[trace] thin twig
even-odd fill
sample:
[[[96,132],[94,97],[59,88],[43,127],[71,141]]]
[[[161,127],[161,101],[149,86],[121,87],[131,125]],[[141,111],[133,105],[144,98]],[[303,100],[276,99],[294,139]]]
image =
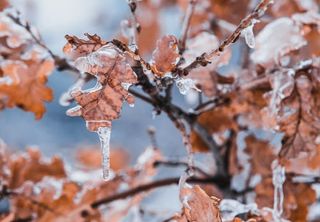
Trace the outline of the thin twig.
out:
[[[138,34],[140,31],[140,25],[138,24],[137,17],[135,13],[135,12],[137,8],[137,2],[135,1],[128,1],[128,5],[130,9],[131,13],[131,19],[130,28],[132,31],[130,32],[131,36],[129,36],[129,46],[134,49],[134,51],[135,53],[138,49],[138,42],[137,37],[138,39]]]
[[[181,54],[184,52],[189,29],[192,16],[194,12],[195,6],[197,2],[197,0],[189,0],[188,6],[186,12],[182,26],[181,37],[179,41],[179,45],[180,53]]]
[[[188,163],[184,161],[179,161],[167,160],[163,160],[161,161],[156,161],[154,162],[154,166],[156,166],[156,167],[160,165],[165,166],[171,167],[182,166],[188,167]],[[197,165],[193,165],[193,169],[198,172],[204,176],[209,177],[214,176],[207,173],[202,169],[201,168],[196,166]]]
[[[30,35],[37,45],[38,45],[47,51],[47,52],[54,61],[57,68],[60,71],[68,70],[73,72],[75,73],[79,73],[77,69],[73,66],[69,64],[67,60],[64,58],[62,58],[52,52],[52,50],[47,47],[42,41],[40,35],[38,38],[37,36],[32,30],[30,24],[27,22],[25,22],[25,24],[22,22],[19,16],[15,16],[11,14],[7,14],[8,17],[12,19],[15,23],[26,30]]]
[[[174,177],[172,178],[162,179],[138,186],[129,190],[112,195],[102,199],[96,201],[91,204],[92,209],[93,208],[97,208],[102,205],[107,204],[114,201],[127,198],[133,196],[142,192],[144,192],[157,188],[170,185],[177,184],[178,184],[180,177]],[[215,176],[216,177],[202,178],[192,177],[187,180],[187,182],[192,183],[205,183],[203,184],[210,183],[215,184],[221,187],[225,186],[229,183],[228,178]]]
[[[182,70],[177,69],[177,72],[179,72],[184,75],[187,75],[192,69],[196,68],[201,65],[202,66],[206,66],[211,60],[217,56],[220,56],[223,51],[233,43],[236,42],[240,35],[242,31],[246,28],[251,24],[253,20],[258,19],[262,16],[272,2],[272,0],[261,0],[260,2],[252,12],[247,17],[243,19],[237,27],[235,31],[231,34],[221,43],[219,47],[212,51],[208,53],[204,53],[196,58],[192,63],[183,69]]]

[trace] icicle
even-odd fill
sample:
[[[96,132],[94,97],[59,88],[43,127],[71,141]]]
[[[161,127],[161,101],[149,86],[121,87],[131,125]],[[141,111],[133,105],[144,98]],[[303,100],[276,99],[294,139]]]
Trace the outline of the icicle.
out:
[[[176,80],[176,84],[179,90],[182,95],[186,95],[189,91],[191,89],[198,90],[196,91],[201,92],[201,90],[196,87],[195,82],[194,80],[186,78],[180,78]]]
[[[108,180],[110,175],[110,142],[111,128],[109,127],[99,127],[97,131],[97,133],[99,137],[102,154],[102,165],[103,175],[103,179]]]
[[[272,167],[273,177],[272,179],[274,187],[274,196],[273,213],[273,217],[275,221],[281,221],[281,216],[283,212],[283,204],[284,198],[283,185],[285,181],[285,168],[279,164],[277,160],[276,160],[272,163]]]
[[[255,48],[255,39],[253,31],[254,24],[258,22],[258,20],[253,20],[249,26],[243,30],[243,32],[247,46],[251,48]]]

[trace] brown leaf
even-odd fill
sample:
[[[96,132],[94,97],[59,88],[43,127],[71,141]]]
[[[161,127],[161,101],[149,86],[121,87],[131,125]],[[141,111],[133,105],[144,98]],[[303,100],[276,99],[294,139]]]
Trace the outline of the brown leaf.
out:
[[[5,11],[0,14],[0,31],[1,29],[0,41],[2,46],[0,49],[0,54],[5,60],[0,61],[0,79],[2,80],[0,84],[0,106],[13,107],[17,106],[27,111],[34,112],[36,119],[40,119],[43,115],[45,111],[44,102],[52,101],[53,95],[51,89],[46,86],[47,78],[50,75],[54,68],[54,63],[52,59],[48,57],[46,50],[39,46],[31,36],[25,29],[13,22],[13,21],[7,14]]]
[[[33,63],[33,61],[25,63],[21,61],[12,61],[2,62],[0,65],[3,76],[12,79],[12,83],[0,85],[0,97],[5,103],[7,107],[12,107],[17,106],[25,110],[29,111],[34,112],[36,119],[40,119],[43,115],[46,110],[43,103],[51,101],[53,99],[53,95],[52,90],[44,85],[47,81],[47,76],[50,74],[54,67],[54,61],[48,60],[38,63]]]
[[[241,116],[243,121],[242,121],[244,125],[252,126],[257,127],[261,125],[261,120],[260,109],[266,105],[266,101],[263,97],[264,91],[258,90],[252,90],[250,91],[243,91],[240,93],[230,93],[227,98],[226,102],[212,109],[202,113],[198,116],[197,121],[211,134],[219,136],[219,135],[224,133],[226,130],[231,129],[237,131],[238,127],[238,124],[235,120],[235,118]],[[197,134],[192,130],[190,138],[193,151],[209,151],[205,144]]]
[[[285,157],[296,157],[308,153],[309,156],[315,154],[317,149],[318,143],[317,141],[320,124],[318,118],[320,114],[319,109],[320,104],[318,100],[319,92],[318,88],[319,82],[317,78],[318,69],[313,68],[308,74],[303,71],[299,73],[291,72],[291,74],[282,73],[278,73],[274,76],[273,91],[267,94],[271,97],[269,108],[270,110],[269,115],[273,116],[276,121],[277,127],[278,130],[285,133],[283,140],[282,139],[283,146],[280,152],[280,156]],[[283,79],[285,80],[285,84],[281,84]],[[288,76],[284,78],[280,76]]]
[[[112,120],[119,118],[123,102],[125,99],[129,104],[133,104],[134,99],[127,91],[130,85],[137,82],[137,78],[125,58],[114,46],[110,44],[102,46],[104,42],[101,43],[101,39],[96,36],[93,38],[97,45],[95,43],[91,43],[93,37],[89,37],[88,41],[83,40],[75,42],[71,41],[66,45],[73,44],[72,49],[68,49],[67,52],[73,56],[78,53],[85,56],[76,57],[75,62],[75,66],[82,72],[86,72],[94,75],[97,79],[96,87],[88,90],[75,89],[70,95],[75,99],[79,106],[73,108],[68,110],[67,114],[71,116],[82,116],[86,121],[88,130],[95,131],[100,127],[110,127]],[[86,43],[90,41],[90,45]]]
[[[245,152],[249,154],[250,158],[251,168],[251,173],[252,175],[259,174],[263,177],[267,177],[271,175],[272,174],[271,169],[271,164],[274,159],[276,159],[275,151],[273,149],[270,145],[268,141],[260,140],[258,140],[255,136],[251,135],[245,138],[246,145]]]
[[[155,73],[160,77],[161,77],[165,74],[172,71],[175,68],[178,61],[180,57],[178,49],[178,41],[175,36],[171,35],[166,35],[157,41],[157,45],[155,50],[153,51],[152,56],[152,62],[151,66]]]
[[[279,61],[282,56],[290,52],[290,51],[297,50],[306,44],[306,40],[304,38],[301,34],[299,28],[295,25],[293,20],[289,18],[284,17],[273,21],[266,26],[256,37],[256,47],[254,51],[251,55],[251,59],[254,63],[262,65],[266,67],[272,66],[274,63]]]
[[[18,155],[14,158],[10,158],[8,164],[10,172],[10,176],[9,187],[12,188],[16,188],[22,185],[26,181],[31,181],[36,182],[40,181],[44,177],[51,176],[57,178],[62,178],[66,176],[66,174],[62,160],[58,157],[54,157],[49,161],[43,161],[41,158],[41,154],[39,150],[33,148],[29,148],[27,154],[23,155]]]
[[[183,203],[183,210],[182,214],[175,219],[178,221],[187,221],[210,222],[221,222],[221,219],[218,205],[220,200],[214,197],[210,197],[197,185],[190,188],[188,187],[183,188],[181,192],[182,199],[186,202]]]
[[[250,158],[251,168],[252,169],[251,174],[252,175],[258,174],[262,176],[262,181],[254,188],[256,195],[256,202],[260,208],[264,207],[268,207],[272,208],[274,199],[273,200],[274,186],[272,180],[272,170],[271,165],[274,159],[276,159],[275,151],[272,148],[267,141],[263,141],[259,140],[253,136],[250,136],[245,139],[247,145],[245,151],[249,154]],[[284,185],[284,203],[285,218],[288,218],[292,221],[305,221],[308,214],[308,207],[314,202],[316,197],[315,192],[310,185],[306,184],[301,184],[295,183],[287,179]]]

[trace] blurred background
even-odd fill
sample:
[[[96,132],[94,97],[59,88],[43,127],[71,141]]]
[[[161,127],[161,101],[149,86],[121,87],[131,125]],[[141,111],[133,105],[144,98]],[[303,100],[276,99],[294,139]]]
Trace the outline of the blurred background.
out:
[[[75,76],[67,72],[54,72],[49,78],[48,86],[54,90],[54,100],[46,105],[47,111],[40,121],[35,121],[33,113],[23,111],[17,108],[11,109],[6,109],[0,113],[0,136],[11,148],[22,149],[29,145],[38,145],[41,151],[47,155],[59,154],[64,158],[71,158],[75,148],[98,143],[98,138],[96,134],[88,131],[82,118],[78,117],[68,117],[65,113],[69,107],[64,107],[59,104],[59,98],[72,84],[75,80]],[[106,39],[110,39],[119,35],[121,20],[128,18],[130,14],[126,0],[109,0],[105,1],[99,0],[23,0],[11,0],[12,4],[33,26],[37,28],[47,46],[57,54],[62,55],[62,48],[66,42],[64,36],[67,34],[82,37],[84,33],[97,34]],[[159,145],[166,156],[175,157],[185,155],[185,150],[182,144],[180,135],[171,122],[167,119],[166,114],[162,114],[153,118],[151,106],[142,102],[137,99],[134,109],[124,104],[121,118],[113,122],[111,143],[115,148],[120,147],[126,149],[130,154],[132,161],[151,143],[147,131],[148,127],[152,126],[156,128],[156,136]],[[179,8],[172,6],[161,12],[160,32],[164,34],[179,34],[183,14]],[[175,89],[174,93],[177,103],[184,107],[186,101]]]

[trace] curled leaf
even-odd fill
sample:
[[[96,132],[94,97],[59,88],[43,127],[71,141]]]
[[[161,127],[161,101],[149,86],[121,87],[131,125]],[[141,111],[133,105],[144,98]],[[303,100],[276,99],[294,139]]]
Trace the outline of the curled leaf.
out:
[[[152,63],[151,63],[153,71],[160,77],[161,77],[166,73],[171,72],[176,66],[177,62],[178,62],[180,57],[178,49],[178,42],[175,36],[171,35],[166,35],[157,41],[157,45],[155,50],[153,51],[152,58]]]

